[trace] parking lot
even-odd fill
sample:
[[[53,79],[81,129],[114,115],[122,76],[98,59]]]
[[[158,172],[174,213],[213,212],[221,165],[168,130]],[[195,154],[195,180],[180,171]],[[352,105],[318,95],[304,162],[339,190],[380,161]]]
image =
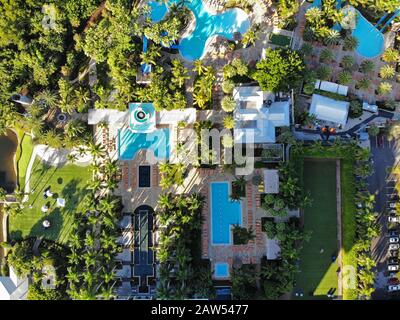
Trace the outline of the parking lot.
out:
[[[374,258],[377,263],[377,267],[376,290],[373,295],[373,299],[387,299],[394,296],[388,292],[388,285],[393,283],[398,266],[396,257],[390,258],[390,255],[397,255],[398,251],[399,242],[397,231],[399,224],[394,222],[389,224],[389,214],[394,217],[395,204],[398,200],[398,195],[395,188],[396,182],[396,177],[391,173],[392,169],[397,163],[398,159],[399,149],[395,141],[388,141],[385,135],[381,134],[371,140],[371,150],[374,166],[374,173],[369,179],[369,189],[371,193],[375,195],[376,205],[376,210],[379,214],[378,221],[381,226],[381,235],[372,242],[372,253]]]

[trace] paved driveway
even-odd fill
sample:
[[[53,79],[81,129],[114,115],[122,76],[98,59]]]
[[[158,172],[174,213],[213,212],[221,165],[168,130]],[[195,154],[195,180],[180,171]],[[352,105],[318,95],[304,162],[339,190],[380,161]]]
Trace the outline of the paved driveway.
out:
[[[373,299],[386,299],[387,297],[386,291],[387,281],[387,252],[388,248],[387,241],[387,216],[386,212],[388,195],[392,194],[394,190],[394,184],[393,180],[387,172],[392,167],[395,165],[396,157],[400,149],[394,141],[389,142],[384,135],[379,135],[377,138],[371,137],[371,150],[374,163],[374,174],[368,179],[370,193],[375,194],[376,204],[376,210],[379,214],[378,221],[382,226],[381,236],[374,240],[372,244],[372,250],[373,258],[376,259],[378,272],[376,279],[376,290],[373,295]]]

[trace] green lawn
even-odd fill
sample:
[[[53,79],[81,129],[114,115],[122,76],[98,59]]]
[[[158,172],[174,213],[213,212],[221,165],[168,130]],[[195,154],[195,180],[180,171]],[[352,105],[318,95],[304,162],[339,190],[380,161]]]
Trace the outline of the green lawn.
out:
[[[25,134],[19,137],[20,143],[17,150],[16,160],[17,162],[18,175],[18,179],[19,187],[24,190],[25,182],[26,172],[33,150],[34,145],[33,144],[31,136]]]
[[[282,46],[290,46],[291,40],[291,38],[287,36],[279,34],[271,34],[270,37],[270,42],[275,45]]]
[[[338,278],[336,272],[338,268],[338,261],[332,262],[332,255],[338,256],[337,223],[336,200],[336,165],[334,160],[304,159],[303,180],[305,190],[310,191],[313,201],[312,206],[304,209],[304,231],[311,231],[311,238],[309,242],[305,243],[301,256],[300,268],[301,272],[298,275],[296,288],[303,290],[305,299],[325,298],[328,291],[332,288],[336,289],[335,293],[337,294]],[[312,291],[313,296],[309,295]]]
[[[74,165],[66,165],[58,168],[46,166],[36,159],[33,166],[30,182],[31,193],[29,197],[29,201],[25,204],[25,208],[22,214],[17,216],[9,216],[9,234],[11,239],[19,239],[30,236],[40,236],[63,243],[67,241],[70,232],[73,213],[79,209],[80,203],[85,193],[85,187],[88,181],[91,177],[91,173],[88,167],[82,167]],[[56,200],[57,196],[66,199],[66,206],[63,208],[56,208]],[[44,199],[43,194],[44,190],[49,187],[54,194],[53,198]],[[44,219],[48,219],[51,223],[51,227],[47,230],[43,230],[42,223]],[[46,204],[51,208],[47,214],[41,213],[41,207]],[[28,207],[32,204],[32,208]]]

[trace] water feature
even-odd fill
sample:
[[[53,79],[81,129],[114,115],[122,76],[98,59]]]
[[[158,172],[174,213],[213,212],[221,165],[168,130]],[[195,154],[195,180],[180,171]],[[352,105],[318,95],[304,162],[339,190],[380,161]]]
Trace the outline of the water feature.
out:
[[[205,52],[205,48],[212,37],[218,35],[233,41],[236,33],[244,34],[250,28],[250,22],[247,15],[243,10],[236,8],[227,10],[220,14],[213,14],[208,11],[201,0],[193,0],[191,1],[185,1],[184,4],[193,14],[196,20],[196,25],[193,31],[185,36],[180,42],[178,47],[181,54],[184,58],[191,61],[202,58]],[[163,3],[155,3],[150,2],[151,12],[151,17],[153,22],[157,22],[162,20],[168,11],[168,6]],[[171,5],[178,2],[180,0],[170,0],[167,5]]]
[[[0,187],[4,189],[9,193],[13,192],[16,186],[17,180],[15,169],[15,154],[17,149],[18,143],[18,139],[15,133],[8,129],[6,135],[0,136]]]

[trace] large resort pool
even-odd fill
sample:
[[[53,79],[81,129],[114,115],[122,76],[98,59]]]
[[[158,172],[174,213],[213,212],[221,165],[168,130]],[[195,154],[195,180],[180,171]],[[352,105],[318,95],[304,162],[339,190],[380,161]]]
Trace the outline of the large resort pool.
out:
[[[231,226],[236,225],[242,225],[242,205],[241,201],[232,201],[230,198],[230,187],[228,182],[211,182],[211,218],[212,240],[212,245],[228,245],[233,244],[231,233]]]
[[[205,50],[209,42],[214,36],[218,35],[230,40],[234,40],[236,33],[244,34],[250,28],[250,22],[247,15],[243,10],[236,8],[227,10],[220,14],[213,14],[208,11],[201,0],[183,1],[183,3],[186,7],[191,10],[196,20],[196,25],[193,31],[185,36],[180,42],[178,47],[181,54],[184,58],[191,61],[200,59],[204,56]],[[168,11],[168,6],[181,1],[177,0],[171,0],[167,2],[169,4],[150,2],[151,14],[152,21],[156,23],[162,20]]]
[[[384,37],[381,31],[377,29],[377,27],[371,24],[358,10],[351,6],[347,5],[341,10],[345,13],[350,10],[355,10],[357,18],[355,28],[352,32],[352,34],[358,41],[358,45],[355,51],[360,55],[366,58],[374,58],[378,56],[383,53],[384,47]],[[322,0],[314,0],[314,1],[309,8],[322,6]],[[337,9],[341,8],[342,2],[341,0],[337,0]],[[341,25],[337,24],[332,28],[341,31]]]

